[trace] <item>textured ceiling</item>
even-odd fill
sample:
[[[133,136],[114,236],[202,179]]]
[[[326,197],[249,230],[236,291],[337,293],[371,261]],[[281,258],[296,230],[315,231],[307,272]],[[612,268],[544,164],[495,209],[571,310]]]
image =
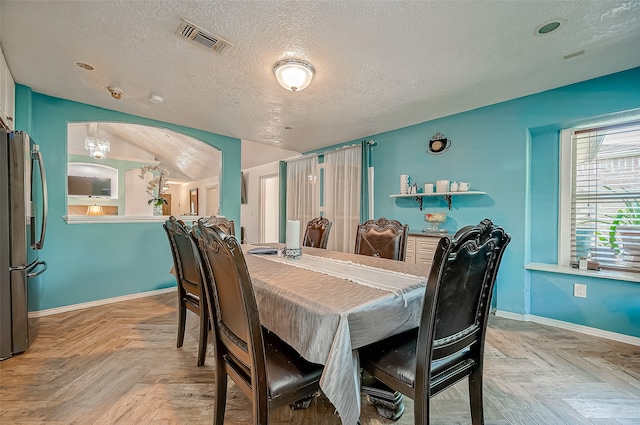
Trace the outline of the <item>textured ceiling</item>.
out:
[[[14,79],[37,92],[272,146],[277,139],[281,148],[301,152],[351,140],[634,67],[640,66],[640,1],[545,1],[541,0],[495,1],[181,1],[0,1],[0,42]],[[287,56],[311,61],[317,73],[308,89],[289,93],[278,85],[271,70],[274,63]],[[175,35],[183,18],[233,43],[233,47],[221,56]],[[534,35],[536,26],[554,18],[564,23],[557,31],[545,36]],[[121,100],[113,100],[105,87],[115,84],[125,92]],[[95,66],[95,71],[85,71],[74,64],[80,60]],[[147,100],[152,93],[164,97],[163,104],[152,104]],[[582,49],[586,53],[569,59],[563,58]],[[258,155],[258,148],[242,154]]]

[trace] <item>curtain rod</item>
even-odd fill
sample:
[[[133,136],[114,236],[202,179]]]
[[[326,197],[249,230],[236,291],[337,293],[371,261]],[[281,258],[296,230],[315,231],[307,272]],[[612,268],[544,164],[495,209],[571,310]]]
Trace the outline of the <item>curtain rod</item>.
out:
[[[284,160],[285,163],[293,162],[304,159],[318,156],[323,155],[330,152],[337,151],[343,149],[359,147],[361,146],[358,144],[353,144],[349,145],[345,145],[334,149],[328,149],[319,153],[315,153],[304,155],[294,158]],[[376,142],[373,140],[366,140],[368,141],[363,140],[363,142],[366,142],[369,147],[376,145]]]
[[[358,144],[354,144],[350,145],[346,145],[333,149],[329,149],[319,154],[323,155],[327,153],[336,151],[344,149],[360,147],[362,145]],[[372,146],[375,142],[372,140],[370,140],[366,142],[369,146]]]
[[[319,155],[316,153],[312,153],[314,154],[310,154],[302,155],[298,157],[287,159],[284,160],[286,163],[298,161],[309,158],[316,157]]]

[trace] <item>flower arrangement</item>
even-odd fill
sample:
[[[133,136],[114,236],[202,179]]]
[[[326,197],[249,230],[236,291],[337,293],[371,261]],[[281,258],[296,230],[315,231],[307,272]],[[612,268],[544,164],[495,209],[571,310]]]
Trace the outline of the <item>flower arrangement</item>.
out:
[[[154,177],[147,183],[146,193],[152,196],[147,203],[156,206],[161,206],[164,204],[168,204],[167,200],[162,196],[164,193],[166,186],[166,180],[169,175],[169,171],[157,165],[147,165],[140,168],[141,172],[139,176],[143,180],[146,173],[151,173]],[[155,193],[157,188],[157,194]]]

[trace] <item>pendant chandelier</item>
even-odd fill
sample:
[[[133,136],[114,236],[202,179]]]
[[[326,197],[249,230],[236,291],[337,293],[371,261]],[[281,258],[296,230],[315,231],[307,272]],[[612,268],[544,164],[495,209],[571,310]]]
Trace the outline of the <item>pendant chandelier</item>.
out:
[[[110,143],[107,139],[99,137],[99,130],[96,124],[95,136],[90,136],[88,135],[85,139],[85,149],[89,151],[89,155],[93,158],[98,159],[102,159],[106,158],[106,154],[110,151]]]

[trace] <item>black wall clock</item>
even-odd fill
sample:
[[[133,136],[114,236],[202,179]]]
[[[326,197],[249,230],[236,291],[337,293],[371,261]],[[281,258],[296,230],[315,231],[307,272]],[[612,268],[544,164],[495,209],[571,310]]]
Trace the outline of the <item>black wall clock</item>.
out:
[[[439,154],[443,153],[448,150],[451,144],[451,139],[446,138],[442,133],[436,132],[430,140],[428,144],[428,153],[433,154]]]

